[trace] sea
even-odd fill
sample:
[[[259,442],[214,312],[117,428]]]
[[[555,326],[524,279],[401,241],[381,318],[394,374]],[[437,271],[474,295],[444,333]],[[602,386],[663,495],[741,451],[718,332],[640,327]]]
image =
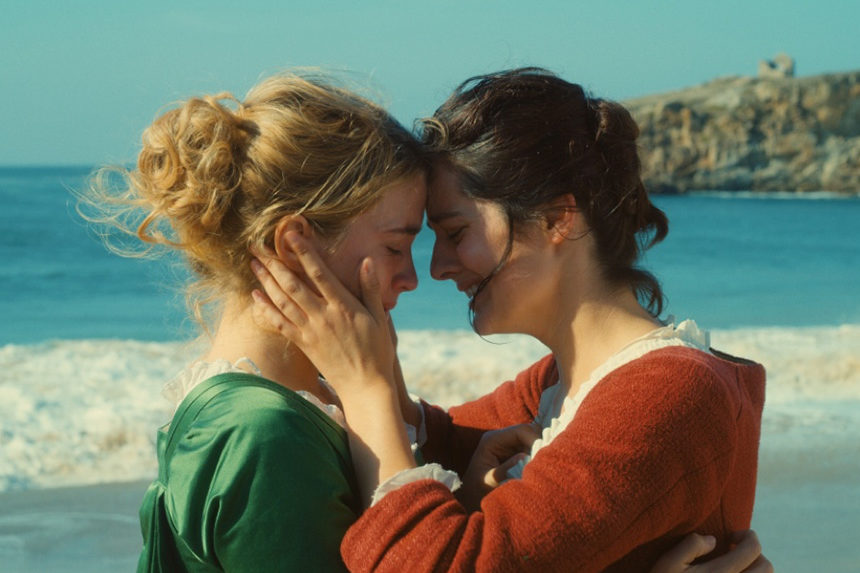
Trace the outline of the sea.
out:
[[[0,167],[0,571],[10,562],[13,570],[62,570],[69,560],[43,561],[35,547],[49,547],[58,507],[81,496],[75,493],[142,483],[155,476],[154,438],[156,429],[170,418],[171,406],[160,394],[162,384],[200,351],[197,326],[185,310],[182,286],[187,275],[176,258],[127,259],[107,251],[94,228],[77,215],[74,192],[84,189],[90,169],[82,167]],[[753,523],[778,571],[821,570],[819,555],[827,555],[828,571],[860,571],[860,381],[860,194],[728,192],[714,191],[653,198],[669,217],[670,231],[666,240],[647,252],[641,264],[659,278],[669,301],[665,317],[692,318],[711,333],[712,346],[762,362],[768,370],[768,395],[764,418],[756,512]],[[446,406],[486,393],[547,351],[538,342],[520,337],[479,338],[470,331],[465,297],[450,285],[429,278],[432,233],[421,231],[413,248],[420,287],[402,296],[392,314],[399,333],[399,351],[411,390]],[[111,570],[122,558],[87,564],[75,570]],[[104,545],[103,540],[90,543],[96,554],[137,550]],[[136,516],[123,513],[119,522],[136,537]],[[57,496],[51,513],[36,501],[50,494]],[[88,535],[99,536],[104,528],[92,525]]]

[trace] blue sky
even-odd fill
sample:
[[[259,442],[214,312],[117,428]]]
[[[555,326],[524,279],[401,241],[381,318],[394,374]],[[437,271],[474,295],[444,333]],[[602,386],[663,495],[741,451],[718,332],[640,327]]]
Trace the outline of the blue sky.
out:
[[[87,165],[133,161],[141,132],[165,104],[193,95],[228,90],[241,97],[259,78],[296,65],[349,71],[353,80],[373,87],[401,121],[410,124],[414,117],[431,113],[457,83],[472,75],[522,65],[541,65],[585,86],[599,96],[622,99],[680,88],[727,75],[755,75],[758,61],[783,51],[796,58],[798,75],[860,69],[860,2],[831,0],[633,1],[446,0],[424,1],[247,0],[243,3],[211,1],[0,0],[0,165]]]

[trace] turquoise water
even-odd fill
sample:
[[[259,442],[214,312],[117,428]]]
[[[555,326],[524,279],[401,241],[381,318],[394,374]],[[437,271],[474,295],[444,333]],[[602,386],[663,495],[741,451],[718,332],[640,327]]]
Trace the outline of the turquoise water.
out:
[[[134,508],[141,484],[62,490],[41,489],[58,486],[148,479],[155,473],[151,434],[170,414],[158,390],[193,354],[181,343],[164,342],[188,336],[194,328],[186,318],[178,283],[182,273],[163,261],[127,260],[109,253],[75,213],[69,188],[80,188],[88,169],[0,169],[0,416],[0,561],[22,570],[116,570],[134,561],[140,542]],[[671,230],[666,241],[649,252],[644,263],[662,279],[672,314],[695,317],[701,326],[712,329],[715,347],[762,362],[768,369],[768,401],[764,413],[757,497],[753,523],[777,571],[856,571],[860,560],[856,543],[860,494],[856,479],[860,457],[858,356],[860,323],[860,201],[856,198],[712,193],[655,200],[669,214]],[[429,400],[456,403],[485,391],[523,366],[517,345],[467,345],[459,333],[425,333],[419,329],[468,329],[464,296],[427,276],[433,236],[423,231],[414,249],[421,284],[417,292],[403,296],[394,316],[403,332],[399,347],[404,366]],[[79,500],[109,500],[95,515],[78,510]]]
[[[668,312],[678,317],[693,317],[705,327],[838,325],[860,323],[860,205],[859,199],[816,195],[814,199],[787,194],[775,196],[713,193],[679,197],[659,197],[655,200],[671,219],[668,239],[648,253],[643,263],[661,279],[669,301]],[[52,339],[119,338],[161,341],[187,337],[195,328],[186,317],[181,289],[182,270],[164,260],[129,260],[110,254],[76,214],[69,189],[80,189],[88,170],[84,168],[0,168],[0,320],[0,343],[29,343]],[[448,283],[435,282],[427,275],[433,235],[425,230],[417,239],[414,252],[420,283],[418,291],[404,295],[393,316],[399,328],[446,330],[468,328],[465,298]]]

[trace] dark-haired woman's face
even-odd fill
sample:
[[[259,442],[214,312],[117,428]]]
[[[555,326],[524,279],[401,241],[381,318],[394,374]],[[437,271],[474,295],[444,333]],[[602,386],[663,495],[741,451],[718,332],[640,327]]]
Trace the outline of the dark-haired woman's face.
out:
[[[436,235],[431,263],[431,275],[438,280],[453,280],[459,290],[474,300],[474,327],[477,332],[484,335],[497,333],[532,332],[534,320],[546,310],[548,293],[545,284],[535,278],[545,276],[546,265],[553,264],[545,241],[541,239],[541,233],[530,234],[528,239],[515,239],[510,257],[499,272],[477,293],[479,285],[492,274],[504,256],[508,242],[509,232],[508,220],[502,209],[494,202],[472,199],[463,193],[457,175],[451,169],[438,168],[434,173],[428,195],[427,208],[428,224]]]

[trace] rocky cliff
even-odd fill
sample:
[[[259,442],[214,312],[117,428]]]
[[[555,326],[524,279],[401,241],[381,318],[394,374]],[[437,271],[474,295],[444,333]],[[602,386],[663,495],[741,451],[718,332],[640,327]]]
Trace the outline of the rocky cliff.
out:
[[[770,78],[728,77],[672,93],[649,96],[624,102],[641,127],[640,144],[645,182],[653,192],[680,193],[691,190],[834,191],[860,193],[860,75],[859,71],[800,78]]]

